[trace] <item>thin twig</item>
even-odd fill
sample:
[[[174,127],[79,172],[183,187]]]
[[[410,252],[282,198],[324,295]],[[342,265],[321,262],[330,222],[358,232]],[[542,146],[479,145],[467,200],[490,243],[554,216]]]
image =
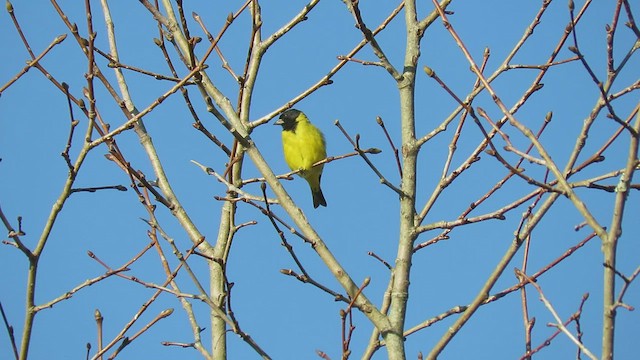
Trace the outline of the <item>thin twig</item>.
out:
[[[5,312],[1,302],[0,303],[0,313],[2,316],[3,322],[7,331],[15,359],[18,360],[19,356],[18,349],[16,344],[13,326],[11,326]]]
[[[387,139],[394,154],[394,155],[399,173],[400,179],[402,179],[402,165],[399,156],[399,152],[395,145],[394,144],[392,139],[381,117],[377,115],[376,120],[377,124],[381,127]]]
[[[580,350],[593,360],[598,360],[598,358],[589,351],[584,345],[584,344],[577,339],[575,337],[566,327],[553,307],[544,294],[541,288],[534,280],[529,277],[524,273],[518,269],[516,269],[517,275],[527,280],[531,285],[535,287],[539,294],[541,300],[552,315],[555,318],[556,322],[554,326],[559,328],[573,343],[577,345]]]
[[[366,154],[359,146],[359,135],[356,135],[356,140],[355,142],[342,126],[338,120],[335,120],[334,123],[341,131],[348,141],[353,145],[354,149],[363,159],[372,170],[378,177],[381,184],[385,185],[394,191],[400,196],[404,196],[403,191],[388,181],[366,155]]]

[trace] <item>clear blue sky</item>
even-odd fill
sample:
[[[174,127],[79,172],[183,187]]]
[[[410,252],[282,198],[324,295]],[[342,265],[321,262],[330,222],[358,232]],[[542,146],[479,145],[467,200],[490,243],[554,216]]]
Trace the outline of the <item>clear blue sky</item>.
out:
[[[297,269],[267,219],[251,206],[239,204],[238,223],[257,219],[259,224],[242,229],[233,242],[227,275],[233,283],[233,309],[242,327],[275,359],[313,359],[318,348],[334,359],[340,358],[340,309],[346,307],[315,288],[278,273],[280,269]],[[35,246],[68,172],[61,154],[70,129],[66,98],[34,68],[0,96],[0,206],[13,225],[22,215],[26,246]],[[393,265],[398,231],[398,195],[383,186],[363,160],[353,157],[326,165],[322,180],[328,208],[313,209],[307,184],[300,178],[283,183],[356,283],[372,277],[365,294],[379,306],[388,280],[388,270],[366,253],[372,251]],[[146,213],[133,192],[106,191],[73,194],[57,222],[40,264],[36,302],[44,303],[105,270],[86,255],[89,250],[115,269],[147,245]],[[414,258],[407,328],[473,299],[509,245],[528,202],[507,214],[505,221],[493,220],[452,231],[450,239],[419,251]],[[350,63],[326,86],[296,105],[326,134],[329,155],[341,155],[354,150],[333,123],[337,118],[351,135],[360,134],[362,147],[377,147],[384,151],[371,159],[391,183],[400,183],[390,147],[374,119],[381,115],[397,146],[400,138],[397,85],[382,68]],[[281,106],[322,77],[363,38],[341,1],[323,1],[310,13],[309,18],[270,49],[260,70],[250,117],[257,119]],[[221,204],[213,196],[224,196],[225,187],[189,161],[193,159],[222,173],[227,156],[191,127],[193,120],[177,93],[144,119],[179,199],[206,238],[216,239]],[[110,341],[154,291],[114,276],[37,315],[30,356],[34,359],[84,358],[86,342],[96,347],[94,309],[102,310],[106,340]],[[584,121],[597,102],[598,90],[578,61],[550,69],[543,87],[517,114],[518,119],[536,132],[548,111],[555,113],[541,140],[562,169]],[[486,46],[492,50],[486,73],[495,72],[532,20],[542,2],[501,2],[453,1],[450,20],[478,63]],[[602,255],[596,238],[538,281],[563,320],[576,311],[583,294],[590,293],[581,317],[584,344],[597,355],[601,347]],[[481,308],[442,354],[442,359],[479,358],[517,359],[525,352],[520,294],[515,292],[500,301]],[[15,11],[34,52],[38,55],[57,35],[68,34],[67,39],[43,59],[41,64],[80,98],[87,66],[85,57],[48,1],[14,2]],[[111,2],[122,63],[169,75],[168,67],[152,39],[159,34],[151,15],[138,3]],[[192,335],[184,312],[175,297],[165,293],[143,316],[129,336],[167,307],[176,310],[124,350],[119,358],[200,359],[196,350],[162,347],[161,341],[192,342]],[[531,237],[530,275],[588,236],[590,229],[574,230],[583,220],[567,199],[561,199]],[[509,172],[493,158],[483,153],[482,159],[447,190],[424,222],[451,221]],[[473,85],[474,77],[456,44],[438,21],[425,34],[419,66],[429,65],[463,99]],[[24,255],[14,248],[3,244],[0,249],[0,299],[19,340],[22,329],[27,264]],[[570,19],[565,1],[553,2],[532,37],[511,64],[536,65],[548,58]],[[594,1],[577,30],[580,48],[601,80],[606,76],[605,24],[610,23],[613,4]],[[431,132],[458,104],[420,70],[418,74],[416,106],[418,137]],[[439,180],[457,119],[448,130],[425,145],[420,156],[417,208],[421,209]],[[618,270],[629,276],[639,265],[638,193],[631,192],[619,248]],[[75,187],[128,185],[126,174],[102,156],[108,151],[103,146],[90,153]],[[0,18],[3,61],[0,71],[0,86],[19,72],[29,57],[5,11]],[[249,14],[241,15],[219,44],[234,71],[241,74],[247,51]],[[618,309],[616,356],[622,360],[634,357],[640,332],[640,313]],[[537,74],[537,70],[509,70],[493,84],[508,108],[515,104]],[[281,153],[280,128],[265,124],[251,135],[276,173],[288,172]],[[142,110],[173,85],[126,71],[134,103]],[[286,234],[313,278],[339,292],[340,287],[313,251],[294,236]],[[294,2],[262,3],[264,38],[280,27],[306,3]],[[403,68],[404,28],[401,15],[377,38],[394,66]],[[515,177],[493,198],[470,215],[489,213],[533,191],[534,187]],[[455,316],[407,338],[407,357],[427,352],[455,320]],[[189,3],[185,13],[198,12],[214,35],[240,3],[202,5]],[[609,226],[614,195],[596,189],[577,190],[600,223]],[[532,344],[538,346],[555,331],[545,324],[555,321],[532,290],[528,291],[530,316],[537,318]],[[605,152],[606,160],[578,176],[582,180],[623,167],[626,160],[628,136]],[[151,168],[135,134],[129,131],[118,138],[118,143],[132,165],[153,178]],[[152,283],[165,280],[154,249],[133,265],[128,274]],[[579,163],[599,149],[617,127],[601,112]],[[451,168],[459,166],[483,137],[470,119],[463,130]],[[211,77],[235,104],[237,88],[215,54],[209,60]],[[97,86],[98,109],[114,129],[125,120],[102,86]],[[190,241],[167,210],[160,205],[156,213],[163,227],[185,252]],[[213,117],[208,115],[196,89],[190,95],[203,124],[230,146],[232,139]],[[360,314],[354,314],[353,357],[359,358],[369,339],[371,324]],[[364,20],[373,29],[388,15],[395,5],[361,1]],[[562,334],[538,358],[574,358],[576,347]],[[635,55],[620,74],[612,90],[613,94],[640,79],[640,62]],[[258,357],[241,339],[229,334],[229,359],[246,359]],[[617,64],[634,43],[630,29],[618,27],[614,55]],[[59,1],[70,19],[86,34],[83,5],[75,1]],[[98,1],[92,2],[98,48],[108,51],[107,37]],[[492,294],[518,282],[510,269],[523,266],[520,252],[493,289]],[[617,113],[625,119],[638,102],[637,91],[614,103]],[[474,101],[495,120],[502,115],[486,93]],[[72,160],[78,153],[87,121],[74,109],[79,124],[71,152]],[[195,304],[205,340],[210,336],[206,306]],[[0,358],[11,358],[7,332],[0,328]],[[632,306],[640,304],[640,289],[634,282],[624,300]],[[194,257],[190,263],[206,285],[206,261]],[[528,174],[542,181],[544,171],[536,164],[525,163]],[[527,140],[510,127],[511,140],[523,150],[528,146]],[[177,277],[185,292],[196,291],[185,273]],[[260,175],[248,158],[243,169],[247,178]],[[368,47],[356,56],[362,60],[377,61]],[[419,6],[421,17],[433,9],[430,1]],[[191,35],[204,36],[189,16]],[[557,60],[573,57],[566,44]],[[421,243],[440,233],[431,231],[418,238]],[[251,184],[245,190],[260,195],[259,185]],[[113,80],[113,74],[101,59],[102,70]],[[379,350],[376,359],[386,358],[386,350]]]

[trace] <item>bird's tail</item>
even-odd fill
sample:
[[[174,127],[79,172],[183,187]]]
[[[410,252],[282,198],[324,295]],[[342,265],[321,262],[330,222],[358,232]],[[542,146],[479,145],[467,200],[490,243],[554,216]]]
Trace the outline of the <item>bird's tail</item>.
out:
[[[321,205],[325,207],[327,206],[327,204],[322,192],[322,191],[319,187],[316,189],[312,189],[312,193],[313,201],[314,208],[318,208]]]

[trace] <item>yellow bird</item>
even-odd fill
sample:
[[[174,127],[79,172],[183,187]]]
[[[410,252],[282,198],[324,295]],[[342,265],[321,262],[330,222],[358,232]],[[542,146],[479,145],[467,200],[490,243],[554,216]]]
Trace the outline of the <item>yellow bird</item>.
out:
[[[312,124],[304,113],[295,109],[290,109],[282,113],[274,125],[282,125],[282,140],[284,156],[286,162],[292,171],[301,170],[298,174],[306,180],[309,184],[312,192],[314,209],[321,205],[326,207],[327,205],[320,186],[320,182],[323,169],[323,165],[313,166],[313,164],[326,158],[326,145],[324,137],[320,130]]]

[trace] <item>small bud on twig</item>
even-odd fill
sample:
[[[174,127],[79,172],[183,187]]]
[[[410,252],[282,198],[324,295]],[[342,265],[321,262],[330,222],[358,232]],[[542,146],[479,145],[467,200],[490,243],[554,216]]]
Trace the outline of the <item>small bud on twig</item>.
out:
[[[430,67],[426,66],[424,66],[424,72],[425,72],[427,76],[432,77],[433,77],[435,73]]]

